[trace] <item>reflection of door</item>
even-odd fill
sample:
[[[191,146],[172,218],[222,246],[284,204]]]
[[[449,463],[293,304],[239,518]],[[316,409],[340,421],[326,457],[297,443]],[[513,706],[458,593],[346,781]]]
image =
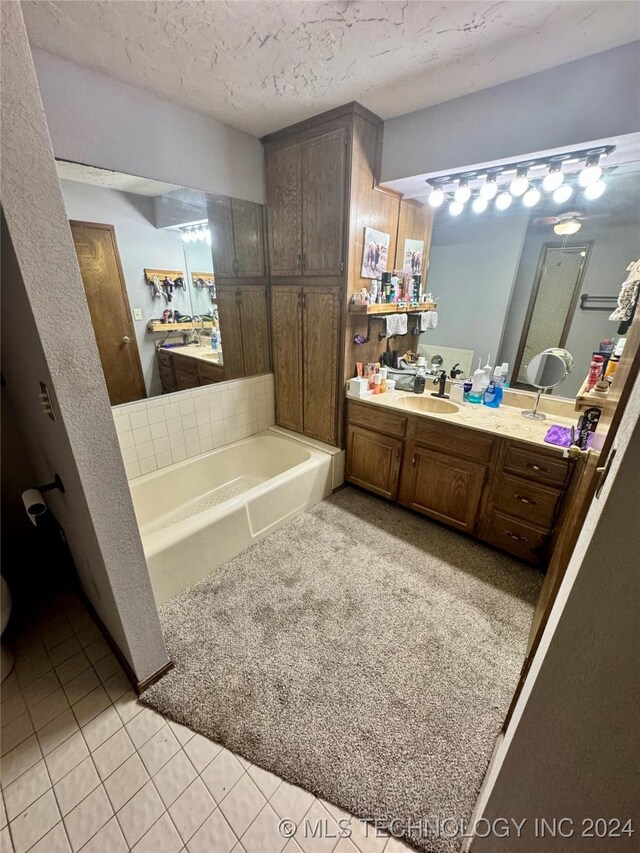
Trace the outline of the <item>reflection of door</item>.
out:
[[[567,338],[577,303],[580,287],[588,260],[591,243],[585,242],[578,245],[568,245],[547,243],[543,245],[535,280],[514,367],[513,374],[519,384],[527,385],[526,368],[531,358],[550,347],[564,347]]]
[[[111,404],[115,405],[145,398],[146,394],[142,369],[113,226],[72,220],[70,224],[93,327]]]

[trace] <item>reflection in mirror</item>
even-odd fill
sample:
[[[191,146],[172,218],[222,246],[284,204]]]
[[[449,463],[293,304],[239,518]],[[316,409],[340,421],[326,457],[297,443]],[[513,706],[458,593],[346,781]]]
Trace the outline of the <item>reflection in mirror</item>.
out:
[[[533,410],[526,410],[521,413],[525,417],[537,420],[545,420],[545,415],[537,411],[542,391],[553,389],[565,379],[568,373],[567,360],[552,352],[542,352],[532,358],[526,368],[526,376],[528,383],[538,389],[536,400]]]
[[[226,274],[222,289],[213,268],[218,251],[223,268],[230,254],[241,265],[245,246],[250,246],[253,269],[257,269],[256,256],[263,251],[263,206],[234,199],[224,199],[231,209],[249,207],[252,215],[239,220],[235,232],[220,234],[220,224],[210,217],[211,200],[218,198],[197,190],[59,160],[58,171],[109,395],[112,405],[269,371],[266,297],[266,267],[262,257],[262,274],[248,279]],[[220,312],[219,301],[226,307]]]
[[[509,385],[524,390],[534,390],[526,375],[526,366],[536,354],[550,347],[567,348],[574,356],[577,368],[551,393],[575,398],[589,371],[592,354],[599,351],[601,341],[622,337],[618,322],[610,319],[628,265],[640,257],[640,172],[638,160],[638,133],[610,140],[616,150],[600,160],[602,185],[587,192],[579,183],[579,173],[585,161],[562,163],[562,194],[544,187],[548,166],[529,170],[530,195],[511,196],[508,188],[516,172],[498,175],[496,198],[480,197],[490,165],[468,181],[473,194],[460,213],[448,203],[458,185],[444,183],[445,200],[435,211],[428,274],[428,288],[438,301],[439,324],[420,339],[419,352],[429,362],[434,354],[441,354],[448,374],[457,362],[468,377],[481,357],[483,366],[490,352],[492,365],[507,363]],[[511,203],[502,209],[495,203],[505,195]]]

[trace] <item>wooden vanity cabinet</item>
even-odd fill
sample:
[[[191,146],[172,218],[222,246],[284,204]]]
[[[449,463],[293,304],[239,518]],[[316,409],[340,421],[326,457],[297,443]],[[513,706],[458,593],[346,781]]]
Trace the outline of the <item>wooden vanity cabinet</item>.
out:
[[[225,369],[223,365],[207,362],[178,353],[159,349],[157,355],[159,371],[163,394],[189,389],[225,380]]]
[[[263,208],[260,204],[239,199],[222,196],[211,196],[207,203],[214,270],[217,281],[236,279],[257,278],[263,279],[266,275]]]
[[[390,437],[368,429],[350,424],[348,428],[348,447],[346,465],[349,481],[374,493],[393,501],[397,500],[404,441],[400,439]]]

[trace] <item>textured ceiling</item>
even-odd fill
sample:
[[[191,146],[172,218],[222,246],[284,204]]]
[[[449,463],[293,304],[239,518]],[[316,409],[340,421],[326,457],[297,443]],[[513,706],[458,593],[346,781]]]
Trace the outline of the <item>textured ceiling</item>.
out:
[[[73,181],[144,196],[155,197],[170,192],[183,189],[177,185],[134,176],[86,165],[59,160],[55,162],[60,179]]]
[[[505,2],[425,2],[364,0],[360,2],[280,2],[244,0],[207,0],[203,2],[148,2],[141,0],[79,0],[75,2],[30,0],[22,3],[30,39],[35,46],[212,116],[257,136],[352,100],[358,100],[385,119],[460,96],[639,39],[640,21],[637,2],[535,2],[528,0]]]

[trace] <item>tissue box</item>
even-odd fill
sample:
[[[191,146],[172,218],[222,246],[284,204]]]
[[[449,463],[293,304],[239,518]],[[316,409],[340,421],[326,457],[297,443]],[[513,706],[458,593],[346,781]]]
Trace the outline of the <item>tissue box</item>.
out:
[[[349,380],[347,384],[347,396],[360,398],[368,396],[372,393],[368,388],[368,379],[356,377]]]

